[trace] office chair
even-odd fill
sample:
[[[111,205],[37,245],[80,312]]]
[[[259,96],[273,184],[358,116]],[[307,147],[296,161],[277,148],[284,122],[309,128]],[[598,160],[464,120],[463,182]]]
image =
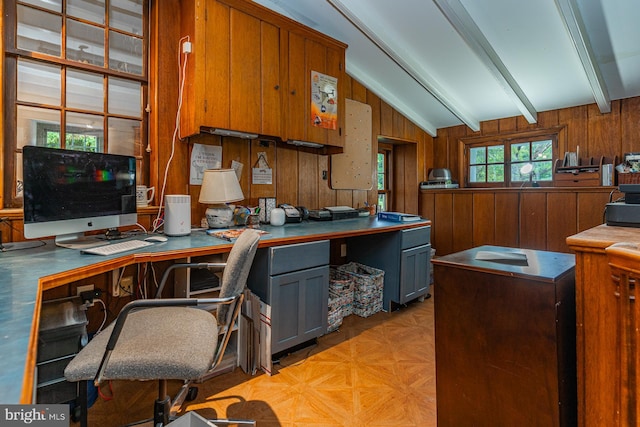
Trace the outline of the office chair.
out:
[[[616,349],[617,353],[615,361],[616,381],[616,400],[620,406],[615,410],[619,415],[617,425],[624,426],[636,425],[640,410],[640,401],[638,397],[638,387],[640,387],[640,357],[638,345],[638,332],[640,328],[640,310],[637,303],[637,286],[640,282],[640,245],[633,243],[617,243],[605,249],[612,274],[613,286],[613,295],[617,300],[615,315],[617,320],[616,337]]]
[[[131,301],[123,308],[115,321],[88,343],[65,368],[66,381],[80,382],[81,425],[86,425],[86,381],[93,380],[97,386],[104,380],[159,380],[158,398],[155,403],[153,421],[154,427],[165,426],[172,419],[187,395],[195,396],[190,385],[217,366],[222,359],[234,324],[240,312],[247,279],[258,245],[260,234],[254,230],[246,229],[235,242],[225,263],[185,263],[171,265],[164,274],[154,299]],[[162,289],[171,270],[178,268],[204,268],[224,266],[218,298],[176,298],[160,299]],[[173,402],[167,395],[167,382],[171,378],[185,381]],[[216,423],[235,423],[255,425],[254,421],[240,420],[210,420]],[[218,305],[215,313],[193,307],[210,308],[212,304]]]

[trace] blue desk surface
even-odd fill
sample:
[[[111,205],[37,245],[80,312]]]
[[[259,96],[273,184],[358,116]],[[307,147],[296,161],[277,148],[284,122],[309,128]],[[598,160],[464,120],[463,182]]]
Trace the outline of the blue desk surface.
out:
[[[205,231],[193,231],[189,236],[169,237],[167,242],[157,243],[137,251],[108,256],[87,255],[75,250],[56,247],[51,240],[36,248],[4,252],[0,253],[0,353],[1,357],[0,372],[0,404],[30,403],[28,395],[33,392],[31,381],[25,381],[33,370],[35,361],[35,349],[30,348],[31,337],[37,337],[37,332],[31,331],[38,322],[39,313],[35,313],[43,287],[53,287],[81,279],[76,273],[82,270],[83,278],[116,268],[137,263],[181,258],[186,256],[225,252],[231,248],[231,243],[206,235]],[[262,236],[260,246],[272,246],[307,241],[349,237],[357,235],[391,231],[427,225],[431,222],[398,223],[378,220],[372,217],[322,222],[305,222],[297,224],[287,224],[281,227],[262,226],[269,233]]]

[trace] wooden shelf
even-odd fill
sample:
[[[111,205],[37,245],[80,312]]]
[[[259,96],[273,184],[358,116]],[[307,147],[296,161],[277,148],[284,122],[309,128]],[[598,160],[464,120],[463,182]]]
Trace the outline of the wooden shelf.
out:
[[[612,158],[601,157],[594,159],[593,157],[585,159],[580,159],[578,166],[563,166],[563,160],[557,158],[554,169],[554,181],[556,187],[589,187],[602,185],[602,165],[611,163],[615,165],[617,162],[617,155]]]

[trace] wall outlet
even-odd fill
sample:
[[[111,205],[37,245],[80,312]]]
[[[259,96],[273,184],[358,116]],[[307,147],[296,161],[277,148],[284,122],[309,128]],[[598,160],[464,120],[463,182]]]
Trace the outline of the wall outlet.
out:
[[[340,247],[340,256],[342,257],[346,257],[347,255],[347,246],[344,242]]]
[[[133,293],[134,276],[124,276],[121,281],[120,286],[120,290],[125,294],[124,296],[132,295]]]
[[[94,290],[94,285],[92,284],[88,285],[77,286],[76,295],[79,296],[80,296],[81,293],[86,291],[90,291]],[[92,307],[94,303],[92,302],[88,304],[89,308],[91,305]]]
[[[120,273],[120,269],[115,269],[111,271],[112,282],[111,291],[111,295],[114,297],[119,297],[120,295],[119,281]]]

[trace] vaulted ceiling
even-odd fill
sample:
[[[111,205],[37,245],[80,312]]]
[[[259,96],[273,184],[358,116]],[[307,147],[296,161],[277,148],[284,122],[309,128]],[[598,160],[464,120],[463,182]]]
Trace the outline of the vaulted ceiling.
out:
[[[464,124],[477,131],[482,121],[521,115],[533,124],[538,112],[594,103],[606,114],[611,108],[611,101],[640,95],[640,0],[272,0],[253,0],[258,3],[348,44],[346,69],[349,74],[428,133],[435,136],[437,129]]]

